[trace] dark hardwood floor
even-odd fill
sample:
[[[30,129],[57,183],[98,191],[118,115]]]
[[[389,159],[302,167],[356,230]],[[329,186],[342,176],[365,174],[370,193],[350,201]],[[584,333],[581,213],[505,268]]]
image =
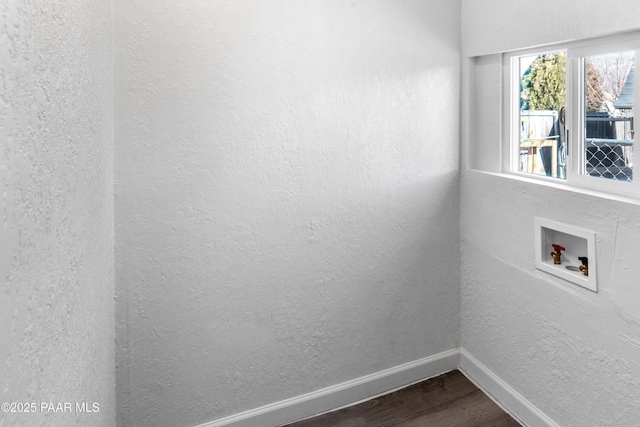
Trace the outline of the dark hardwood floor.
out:
[[[504,411],[461,373],[456,370],[363,403],[293,423],[284,427],[381,427],[385,426],[420,427],[517,427],[521,425]]]

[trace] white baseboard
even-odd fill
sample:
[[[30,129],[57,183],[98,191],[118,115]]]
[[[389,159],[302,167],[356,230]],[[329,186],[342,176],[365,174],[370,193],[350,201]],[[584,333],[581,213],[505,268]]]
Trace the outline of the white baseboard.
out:
[[[460,351],[455,349],[405,364],[320,390],[248,411],[202,424],[196,427],[276,427],[294,421],[370,399],[398,389],[442,374],[457,369],[460,365]]]
[[[424,380],[458,369],[468,378],[507,412],[527,427],[560,427],[556,423],[464,349],[455,349],[415,361],[303,395],[202,424],[195,427],[275,427],[308,417],[362,402]]]
[[[552,420],[524,397],[490,370],[464,349],[460,349],[460,371],[507,412],[527,427],[559,427],[559,425]]]

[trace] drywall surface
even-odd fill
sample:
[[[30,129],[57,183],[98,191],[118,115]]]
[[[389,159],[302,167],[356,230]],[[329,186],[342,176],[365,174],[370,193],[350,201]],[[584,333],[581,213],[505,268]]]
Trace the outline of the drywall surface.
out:
[[[560,425],[572,426],[637,425],[640,415],[640,268],[637,261],[640,256],[640,207],[638,203],[620,201],[475,171],[463,171],[461,185],[462,323],[461,345]],[[534,220],[536,216],[575,225],[596,232],[598,287],[597,294],[535,269]],[[463,5],[463,51],[494,51],[505,47],[505,40],[517,47],[532,46],[547,40],[548,35],[534,34],[521,22],[525,16],[535,16],[535,8],[515,2],[465,1]],[[564,24],[549,30],[551,36],[562,38],[567,34],[594,35],[602,29],[595,21],[608,17],[597,2],[556,2],[555,9],[573,7],[573,14],[560,14],[567,18]],[[606,18],[607,23],[619,29],[630,19],[640,23],[640,13],[635,2],[616,2],[627,7],[615,20]],[[477,3],[499,7],[500,14],[472,16],[479,11]],[[501,35],[478,32],[481,24],[483,28],[503,27]],[[512,21],[520,24],[517,30],[512,29]],[[592,28],[592,34],[586,34],[583,27]],[[475,99],[476,105],[482,105],[482,100]],[[474,143],[472,128],[469,139]]]
[[[586,38],[637,29],[640,12],[640,3],[635,0],[620,0],[613,2],[608,2],[593,0],[566,0],[562,1],[544,0],[526,3],[509,0],[462,0],[462,46],[463,54],[469,56],[477,56],[552,43]]]
[[[640,248],[637,243],[640,238],[640,206],[595,197],[469,170],[463,174],[461,211],[462,261],[462,346],[559,424],[589,426],[616,425],[635,426],[640,418],[640,289],[638,283]],[[534,239],[534,219],[535,215],[571,224],[597,232],[598,294],[535,269]]]
[[[110,1],[73,2],[49,0],[45,2],[4,1],[0,3],[0,401],[18,404],[9,408],[17,412],[0,412],[0,426],[112,426],[115,421],[115,365],[113,283],[113,62]]]
[[[459,90],[459,4],[447,1],[236,1],[116,1],[116,253],[119,426],[190,426],[289,398],[457,347],[459,328],[458,106]]]

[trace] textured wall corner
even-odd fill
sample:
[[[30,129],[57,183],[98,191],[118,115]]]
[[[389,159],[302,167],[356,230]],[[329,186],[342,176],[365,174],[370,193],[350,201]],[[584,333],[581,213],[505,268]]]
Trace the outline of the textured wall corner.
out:
[[[100,0],[81,2],[56,1],[36,2],[15,0],[0,2],[0,402],[37,403],[37,413],[0,413],[0,426],[111,426],[115,423],[113,274],[113,62],[110,1]],[[43,411],[40,403],[72,403],[73,410],[61,412]],[[98,403],[99,412],[76,412],[75,402]]]
[[[281,0],[265,2],[240,1],[134,2],[116,1],[116,245],[119,425],[146,426],[192,425],[306,393],[457,347],[459,328],[458,142],[459,56],[459,8],[457,2],[411,0],[331,2]]]

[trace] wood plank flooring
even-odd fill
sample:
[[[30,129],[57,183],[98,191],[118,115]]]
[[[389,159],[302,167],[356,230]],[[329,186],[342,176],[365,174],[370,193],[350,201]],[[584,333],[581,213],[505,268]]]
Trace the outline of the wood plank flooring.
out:
[[[461,373],[456,370],[394,392],[360,404],[290,424],[284,427],[389,427],[393,426],[414,427],[517,427],[521,425],[504,411]]]

